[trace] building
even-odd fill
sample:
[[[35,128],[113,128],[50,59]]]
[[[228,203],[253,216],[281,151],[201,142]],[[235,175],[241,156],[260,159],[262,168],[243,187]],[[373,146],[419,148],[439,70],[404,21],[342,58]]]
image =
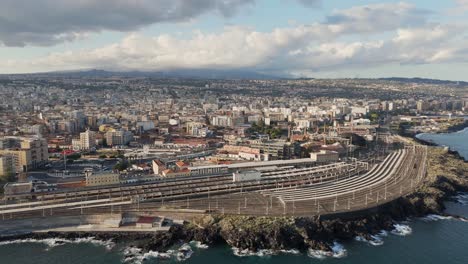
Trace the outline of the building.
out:
[[[205,166],[201,166],[193,167],[189,167],[190,173],[190,175],[194,176],[199,175],[207,175],[220,174],[224,174],[228,172],[228,167],[225,165],[209,165]]]
[[[419,112],[423,112],[427,110],[428,110],[428,106],[429,106],[428,102],[420,100],[417,103],[417,111]]]
[[[20,183],[6,183],[3,188],[4,188],[4,194],[7,199],[10,199],[9,196],[25,194],[27,194],[29,195],[33,189],[33,185],[32,182],[24,182]]]
[[[21,148],[24,149],[30,150],[31,160],[31,166],[34,168],[44,165],[48,162],[49,159],[48,148],[47,140],[42,138],[23,138],[21,141]]]
[[[233,182],[248,181],[259,181],[261,178],[261,172],[255,170],[251,170],[249,171],[238,171],[233,173]]]
[[[80,150],[81,148],[81,140],[78,138],[73,138],[72,141],[72,149],[75,150]]]
[[[152,163],[153,173],[157,175],[162,175],[162,172],[168,168],[159,160],[153,160]]]
[[[181,170],[177,170],[167,169],[162,171],[162,176],[165,177],[186,177],[191,176],[191,171],[187,168]]]
[[[174,164],[176,165],[178,170],[181,170],[186,169],[191,165],[187,162],[183,161],[178,161]]]
[[[3,177],[11,175],[16,173],[16,167],[14,163],[14,157],[10,155],[2,155],[4,156],[0,156],[0,177]]]
[[[18,138],[12,137],[5,137],[0,139],[0,149],[7,149],[16,148],[20,148],[20,144]]]
[[[250,147],[260,149],[261,153],[267,154],[274,158],[279,159],[289,159],[293,157],[298,151],[298,145],[295,143],[288,142],[284,140],[257,140],[251,142]]]
[[[80,133],[80,149],[83,150],[87,150],[94,149],[96,146],[96,133],[88,129],[84,132]]]
[[[103,173],[95,174],[91,171],[87,170],[88,171],[85,171],[86,182],[86,186],[95,186],[112,185],[119,184],[120,182],[120,176],[119,174],[111,173]]]
[[[107,145],[111,146],[126,145],[132,140],[133,140],[133,135],[131,132],[121,129],[123,130],[108,131],[106,134],[106,139]]]
[[[147,229],[156,227],[161,228],[163,224],[165,219],[164,218],[147,216],[142,216],[140,217],[139,217],[135,224],[136,228]]]
[[[233,122],[232,117],[228,116],[214,116],[213,115],[211,124],[214,126],[223,127],[231,127],[233,126]]]
[[[312,122],[310,120],[306,119],[295,119],[294,122],[295,123],[297,128],[302,129],[307,129],[311,128]]]
[[[314,152],[310,153],[310,158],[314,161],[318,163],[335,162],[339,160],[339,156],[338,152],[325,150],[321,150],[318,152]]]
[[[196,137],[206,137],[208,133],[208,128],[204,126],[204,124],[200,122],[187,122],[186,125],[186,131],[187,135],[193,136]]]
[[[23,172],[27,171],[31,168],[33,168],[33,163],[31,153],[31,151],[27,149],[8,149],[4,150],[0,150],[0,155],[5,156],[9,156],[12,158],[13,166],[15,167],[15,171],[18,172]]]

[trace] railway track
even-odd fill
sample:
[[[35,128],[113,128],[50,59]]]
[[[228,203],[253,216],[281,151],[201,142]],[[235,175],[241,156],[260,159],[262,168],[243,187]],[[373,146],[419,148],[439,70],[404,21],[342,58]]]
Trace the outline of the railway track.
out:
[[[304,216],[330,214],[360,210],[377,206],[395,199],[412,191],[424,177],[427,152],[425,147],[413,146],[391,153],[379,164],[368,170],[364,164],[343,164],[324,170],[313,170],[313,168],[303,168],[280,171],[263,172],[261,181],[234,183],[230,175],[222,175],[184,179],[177,179],[138,185],[111,187],[100,189],[84,189],[69,193],[58,192],[39,195],[36,202],[12,205],[0,205],[0,213],[3,219],[58,215],[70,215],[136,211],[153,212],[166,208],[177,210],[182,209],[194,209],[203,212],[211,212],[223,214],[260,215],[287,215]],[[108,200],[101,202],[91,202],[104,199]],[[74,203],[72,206],[66,203]]]
[[[154,183],[147,183],[139,185],[101,189],[85,190],[81,190],[73,192],[62,192],[44,193],[37,196],[38,201],[27,203],[0,206],[0,214],[14,214],[18,217],[40,214],[38,212],[34,213],[34,211],[42,211],[42,215],[46,215],[48,210],[57,212],[61,212],[60,207],[68,208],[70,204],[100,200],[107,198],[107,203],[96,204],[92,207],[111,207],[116,203],[122,203],[126,201],[132,201],[140,206],[140,202],[160,201],[163,205],[165,201],[180,200],[191,198],[204,197],[237,193],[243,193],[266,189],[290,187],[338,180],[344,177],[351,177],[356,173],[360,173],[367,169],[366,165],[362,163],[336,163],[338,164],[309,168],[296,169],[290,172],[286,171],[278,172],[284,176],[280,177],[277,173],[270,172],[265,174],[260,181],[240,182],[232,182],[232,176],[223,175],[206,177],[200,177],[188,180],[184,179],[177,179]],[[84,208],[79,208],[81,214]]]

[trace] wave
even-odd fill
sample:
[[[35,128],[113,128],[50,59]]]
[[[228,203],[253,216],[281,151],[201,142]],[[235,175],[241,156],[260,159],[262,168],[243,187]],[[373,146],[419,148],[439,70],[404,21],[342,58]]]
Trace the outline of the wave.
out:
[[[445,216],[433,214],[430,214],[426,216],[421,218],[424,221],[433,221],[446,220],[450,220],[454,218],[451,216]]]
[[[393,224],[394,228],[391,232],[392,234],[402,236],[406,236],[411,234],[412,232],[412,228],[410,226],[403,224]]]
[[[84,238],[68,239],[56,238],[36,239],[32,238],[13,240],[9,240],[0,242],[0,246],[5,245],[15,244],[30,243],[38,243],[45,244],[48,248],[52,248],[58,246],[66,244],[72,244],[87,243],[105,247],[107,250],[111,250],[116,244],[111,240],[107,240],[107,241],[95,239],[95,237],[86,237]]]
[[[241,249],[236,247],[232,247],[233,254],[236,256],[241,257],[255,256],[262,257],[274,255],[276,253],[272,250],[268,249],[261,249],[257,251],[253,251],[248,249]]]
[[[369,240],[361,236],[359,236],[355,237],[355,240],[358,241],[367,243],[373,246],[380,246],[384,244],[384,242],[381,236],[379,235],[380,233],[376,235],[371,235]]]
[[[177,260],[182,261],[189,259],[192,256],[193,252],[193,251],[190,245],[188,244],[183,244],[179,249],[176,255]]]
[[[188,259],[192,256],[193,252],[192,247],[188,244],[184,244],[176,250],[169,250],[165,252],[152,251],[144,252],[141,248],[133,247],[129,247],[125,248],[123,252],[124,258],[123,262],[125,263],[138,264],[142,264],[145,260],[152,259],[175,259],[178,261],[184,261]]]
[[[288,250],[280,250],[279,252],[283,254],[287,254],[298,255],[302,253],[299,250],[295,249],[292,249]]]
[[[338,258],[342,258],[346,256],[347,254],[347,250],[340,244],[336,242],[334,242],[332,248],[331,246],[331,251],[317,250],[316,250],[309,248],[308,252],[308,256],[314,258],[320,259],[324,259],[328,257]]]
[[[190,245],[194,246],[195,248],[202,249],[208,249],[209,247],[208,245],[201,243],[203,242],[197,241],[190,241]]]
[[[236,247],[232,247],[233,254],[236,256],[241,257],[257,256],[258,257],[266,257],[274,255],[283,254],[287,254],[298,255],[302,253],[299,250],[295,249],[291,249],[287,250],[285,249],[279,250],[265,249],[261,249],[257,251],[253,251],[248,249],[240,249]]]
[[[388,236],[388,232],[386,230],[382,230],[377,234],[381,237],[387,237]]]
[[[457,203],[464,205],[468,205],[468,193],[460,193],[455,196],[454,195],[454,199],[455,199]]]

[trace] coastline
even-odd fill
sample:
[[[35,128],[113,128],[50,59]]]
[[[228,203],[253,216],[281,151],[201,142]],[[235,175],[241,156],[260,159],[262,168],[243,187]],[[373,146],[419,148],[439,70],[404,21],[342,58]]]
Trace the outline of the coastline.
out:
[[[358,237],[367,241],[373,241],[382,230],[389,232],[399,227],[399,223],[410,217],[423,217],[429,215],[444,215],[444,203],[459,192],[468,192],[468,165],[453,154],[448,153],[441,148],[430,148],[430,155],[428,163],[428,175],[420,187],[413,193],[373,209],[346,215],[319,217],[258,217],[236,216],[206,215],[186,224],[172,227],[168,232],[154,233],[108,233],[83,231],[77,232],[59,233],[55,232],[26,234],[0,238],[0,241],[23,239],[37,239],[60,238],[71,240],[88,237],[104,241],[111,240],[115,243],[123,243],[132,247],[139,248],[144,252],[164,252],[175,246],[192,241],[197,241],[209,245],[219,245],[226,244],[243,252],[258,252],[263,250],[282,251],[289,250],[329,252],[333,252],[334,243],[352,240]]]
[[[425,134],[449,134],[461,132],[468,130],[468,121],[463,122],[465,123],[459,125],[453,126],[454,130],[452,131],[451,129],[452,127],[443,132],[429,133],[420,133],[413,136],[412,139],[416,142],[422,145],[443,148],[447,148],[449,154],[451,154],[466,162],[468,162],[468,156],[464,157],[460,152],[456,150],[452,150],[450,147],[446,146],[441,146],[431,140],[425,140],[418,137],[418,135]]]
[[[466,121],[459,123],[461,124],[456,124],[447,128],[445,131],[439,132],[440,133],[452,133],[464,130],[464,129],[468,128],[468,120],[464,120]]]

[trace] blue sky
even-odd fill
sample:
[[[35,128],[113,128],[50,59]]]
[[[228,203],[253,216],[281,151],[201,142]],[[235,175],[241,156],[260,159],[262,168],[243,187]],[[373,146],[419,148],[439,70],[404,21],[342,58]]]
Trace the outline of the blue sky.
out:
[[[380,77],[385,76],[422,77],[457,80],[468,80],[468,45],[467,28],[468,0],[426,1],[419,0],[405,1],[282,0],[89,0],[81,1],[47,0],[4,0],[0,14],[0,73],[14,73],[96,68],[112,70],[158,70],[184,68],[207,68],[244,69],[282,75],[333,78],[340,77]]]

